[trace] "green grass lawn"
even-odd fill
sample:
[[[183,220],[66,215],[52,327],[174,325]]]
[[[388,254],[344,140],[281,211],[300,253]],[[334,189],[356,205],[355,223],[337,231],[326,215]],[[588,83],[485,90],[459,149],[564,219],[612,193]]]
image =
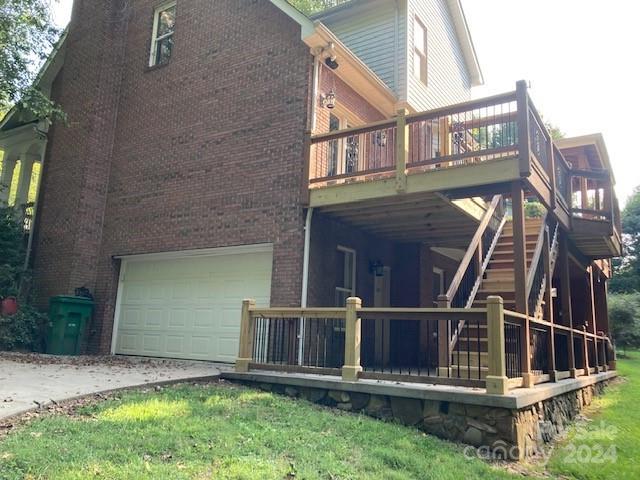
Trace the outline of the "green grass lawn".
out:
[[[96,404],[82,407],[72,414],[44,415],[31,421],[0,441],[0,479],[179,479],[183,478],[244,479],[485,479],[517,478],[515,474],[476,460],[466,460],[461,447],[421,433],[417,430],[348,413],[323,408],[306,402],[229,384],[215,385],[177,385],[157,391],[132,391]],[[568,479],[608,479],[623,480],[640,477],[640,353],[634,353],[630,358],[619,360],[619,372],[626,378],[610,387],[606,396],[595,400],[589,411],[590,421],[579,423],[555,450],[546,470],[540,465],[519,469],[529,475]]]
[[[322,408],[306,402],[227,384],[221,385],[168,387],[159,392],[129,392],[116,399],[81,408],[77,415],[49,415],[36,419],[0,441],[0,479],[42,478],[63,479],[174,479],[191,478],[236,479],[475,479],[512,478],[508,474],[478,460],[465,460],[460,447],[396,424],[385,423],[361,416]]]
[[[550,474],[579,479],[608,479],[623,480],[640,478],[640,352],[631,352],[628,358],[618,360],[617,368],[619,373],[623,378],[608,388],[606,395],[595,399],[590,408],[585,412],[589,418],[588,423],[580,422],[571,431],[567,439],[557,446],[547,468]]]

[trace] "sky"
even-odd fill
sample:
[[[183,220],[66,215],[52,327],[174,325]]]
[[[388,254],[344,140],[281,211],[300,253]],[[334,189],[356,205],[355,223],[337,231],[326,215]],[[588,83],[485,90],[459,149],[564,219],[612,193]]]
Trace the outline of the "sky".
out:
[[[473,94],[476,98],[514,90],[516,80],[524,79],[530,83],[530,94],[534,103],[546,120],[557,126],[569,137],[599,132],[604,135],[616,179],[616,190],[622,204],[640,182],[640,129],[634,123],[640,116],[640,52],[640,37],[639,32],[640,0],[462,0],[485,82],[484,86],[475,88]],[[68,21],[73,0],[53,0],[54,19],[59,26],[64,26]]]

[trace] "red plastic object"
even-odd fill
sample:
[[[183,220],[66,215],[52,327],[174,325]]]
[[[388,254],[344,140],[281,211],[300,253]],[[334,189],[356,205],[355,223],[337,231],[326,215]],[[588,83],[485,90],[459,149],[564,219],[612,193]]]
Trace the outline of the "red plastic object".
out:
[[[18,305],[16,297],[7,297],[2,300],[1,305],[1,312],[3,316],[10,316],[15,314],[18,310]]]

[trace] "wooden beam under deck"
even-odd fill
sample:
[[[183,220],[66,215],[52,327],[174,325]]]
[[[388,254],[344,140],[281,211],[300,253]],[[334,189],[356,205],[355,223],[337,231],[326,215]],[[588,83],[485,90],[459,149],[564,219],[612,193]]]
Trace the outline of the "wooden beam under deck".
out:
[[[310,196],[310,207],[330,207],[338,205],[397,196],[425,193],[444,192],[452,190],[506,182],[520,179],[519,163],[517,158],[511,157],[469,165],[464,165],[438,170],[431,170],[416,172],[408,171],[406,189],[403,194],[398,192],[395,178],[389,178],[366,180],[358,182],[330,185],[311,189]]]
[[[455,204],[445,196],[439,193],[425,192],[427,193],[399,194],[389,197],[347,203],[325,207],[316,207],[317,211],[344,223],[379,237],[399,242],[422,243],[427,242],[434,245],[464,247],[477,228],[477,210],[481,209],[481,202],[470,200],[471,213],[465,210],[467,204],[459,202]]]

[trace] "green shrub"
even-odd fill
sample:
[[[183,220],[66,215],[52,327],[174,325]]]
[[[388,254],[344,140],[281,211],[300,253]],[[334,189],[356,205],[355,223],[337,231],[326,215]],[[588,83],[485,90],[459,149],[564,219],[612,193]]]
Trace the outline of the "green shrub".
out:
[[[542,218],[546,211],[544,207],[540,202],[534,201],[527,201],[524,206],[525,214],[525,218]]]
[[[20,350],[37,351],[41,350],[44,331],[47,320],[47,316],[28,305],[21,305],[18,312],[11,316],[0,316],[0,350]]]
[[[640,347],[640,293],[636,292],[631,294],[613,294],[609,296],[608,303],[609,318],[611,324],[610,328],[616,347],[622,348],[624,352],[628,348]]]

